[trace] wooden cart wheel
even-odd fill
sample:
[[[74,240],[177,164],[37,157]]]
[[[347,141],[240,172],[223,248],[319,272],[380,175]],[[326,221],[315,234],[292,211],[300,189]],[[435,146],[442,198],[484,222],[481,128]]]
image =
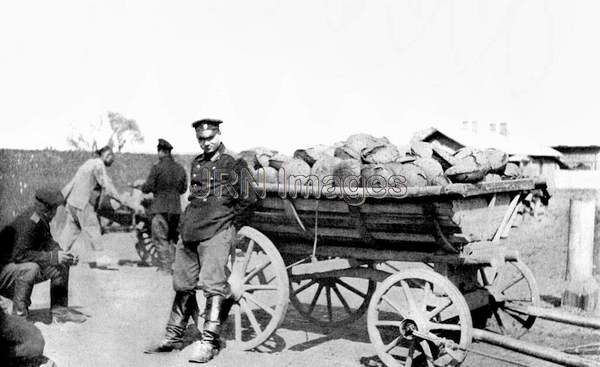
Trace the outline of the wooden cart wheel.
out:
[[[367,315],[367,325],[370,340],[376,350],[379,357],[388,367],[405,366],[434,366],[459,365],[466,356],[466,351],[471,342],[472,321],[469,308],[464,298],[457,288],[446,277],[427,269],[415,268],[401,271],[390,276],[379,286],[370,302]]]
[[[347,325],[359,319],[365,312],[376,288],[376,281],[353,277],[336,277],[319,278],[309,274],[299,276],[290,276],[290,301],[297,311],[304,317],[311,322],[325,328],[335,328]],[[364,265],[369,268],[374,268],[373,265]]]
[[[490,294],[490,305],[482,310],[488,318],[486,328],[507,335],[517,338],[525,334],[534,324],[536,317],[518,313],[509,309],[511,305],[523,305],[540,306],[540,295],[537,283],[531,270],[521,261],[508,261],[498,266],[483,267],[479,269],[478,279],[481,285],[487,289]]]
[[[136,229],[137,242],[135,246],[136,251],[141,259],[143,265],[150,266],[159,266],[159,260],[157,250],[152,242],[151,233],[147,223],[145,222],[140,222]]]
[[[229,268],[231,272],[228,280],[235,301],[229,319],[228,331],[230,335],[225,336],[232,340],[227,345],[239,350],[248,350],[253,349],[268,341],[283,320],[287,310],[289,294],[287,271],[282,258],[275,246],[265,235],[250,227],[244,227],[238,231],[238,239],[230,257]]]

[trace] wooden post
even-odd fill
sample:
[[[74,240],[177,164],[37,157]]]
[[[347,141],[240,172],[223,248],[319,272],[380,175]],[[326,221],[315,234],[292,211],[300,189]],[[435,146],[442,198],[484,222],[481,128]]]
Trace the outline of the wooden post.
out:
[[[594,260],[593,256],[595,212],[595,199],[582,196],[571,199],[570,205],[567,272],[568,285],[562,296],[562,305],[579,308],[588,311],[595,310],[598,303],[598,285],[593,277],[593,266]]]

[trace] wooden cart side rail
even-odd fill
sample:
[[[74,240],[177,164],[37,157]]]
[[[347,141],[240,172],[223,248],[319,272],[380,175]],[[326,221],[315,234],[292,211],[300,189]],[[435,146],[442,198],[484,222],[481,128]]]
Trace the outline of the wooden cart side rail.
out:
[[[516,261],[518,258],[518,251],[514,250],[510,250],[500,247],[491,251],[474,251],[471,253],[451,254],[445,255],[425,252],[385,250],[360,247],[326,246],[317,247],[316,255],[324,257],[337,257],[349,259],[368,260],[380,262],[391,261],[419,262],[426,263],[441,263],[459,265],[471,265],[494,264],[500,261]],[[307,256],[312,253],[312,246],[301,244],[286,244],[278,244],[278,249],[282,254],[301,255]]]
[[[533,179],[519,179],[494,182],[487,182],[476,184],[466,184],[458,183],[441,186],[409,187],[398,189],[383,189],[363,187],[351,189],[343,187],[321,187],[317,185],[295,185],[292,181],[286,184],[272,183],[252,183],[256,191],[266,193],[266,196],[278,195],[282,197],[295,197],[333,199],[351,197],[383,199],[404,199],[426,197],[452,196],[467,197],[483,195],[493,193],[506,192],[529,191],[538,188],[546,188],[545,181]]]

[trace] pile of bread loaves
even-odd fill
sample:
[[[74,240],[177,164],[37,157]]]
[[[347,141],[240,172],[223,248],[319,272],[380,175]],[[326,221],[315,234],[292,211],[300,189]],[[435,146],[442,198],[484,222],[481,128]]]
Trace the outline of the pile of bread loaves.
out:
[[[366,134],[354,134],[344,141],[328,146],[320,145],[295,151],[291,157],[266,148],[257,148],[240,152],[239,156],[246,161],[258,182],[278,183],[285,179],[303,180],[310,177],[319,179],[322,183],[337,186],[357,184],[364,187],[379,187],[400,182],[409,187],[445,185],[451,183],[474,183],[518,178],[522,175],[519,166],[508,162],[508,154],[495,149],[480,150],[466,147],[453,152],[437,143],[413,141],[406,147],[399,147],[393,144],[385,137],[379,138]]]

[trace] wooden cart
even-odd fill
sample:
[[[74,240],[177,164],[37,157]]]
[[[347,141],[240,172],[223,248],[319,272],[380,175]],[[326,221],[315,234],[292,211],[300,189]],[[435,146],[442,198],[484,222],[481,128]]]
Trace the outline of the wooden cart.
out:
[[[379,357],[387,366],[424,365],[456,365],[463,361],[473,337],[473,326],[488,323],[487,327],[508,335],[519,336],[531,327],[536,318],[512,311],[514,306],[538,305],[539,291],[532,273],[520,259],[517,252],[504,247],[501,240],[506,237],[523,201],[536,190],[545,190],[545,183],[525,179],[481,184],[462,184],[408,189],[404,192],[389,192],[384,195],[373,189],[362,191],[355,197],[338,188],[329,190],[327,195],[309,185],[291,192],[285,187],[268,185],[249,226],[242,228],[230,262],[230,283],[237,302],[232,311],[229,345],[246,350],[275,343],[272,335],[284,318],[289,301],[308,320],[323,327],[331,328],[345,325],[358,319],[366,312],[369,338]]]
[[[136,231],[136,238],[135,249],[140,259],[140,265],[147,266],[159,266],[158,252],[152,241],[151,224],[151,217],[145,213],[139,213],[133,208],[122,203],[116,209],[111,206],[111,197],[103,195],[100,200],[96,212],[102,234],[109,232],[127,232]],[[145,199],[140,203],[147,211],[152,200]]]

